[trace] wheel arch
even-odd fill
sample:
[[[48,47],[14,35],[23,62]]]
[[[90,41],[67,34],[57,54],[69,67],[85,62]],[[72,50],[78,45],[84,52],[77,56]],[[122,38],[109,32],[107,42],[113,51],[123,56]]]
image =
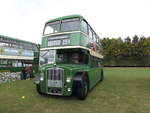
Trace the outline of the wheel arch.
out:
[[[88,72],[86,71],[78,71],[80,72],[76,72],[73,78],[73,87],[77,88],[79,86],[77,84],[83,81],[84,77],[88,78],[87,79],[88,85],[88,89],[90,84]]]

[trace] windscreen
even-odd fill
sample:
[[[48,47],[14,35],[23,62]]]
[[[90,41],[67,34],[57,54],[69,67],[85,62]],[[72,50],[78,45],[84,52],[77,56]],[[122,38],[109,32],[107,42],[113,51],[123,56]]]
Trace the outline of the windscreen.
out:
[[[48,50],[46,51],[40,51],[40,65],[49,64],[55,63],[56,51],[57,50]]]

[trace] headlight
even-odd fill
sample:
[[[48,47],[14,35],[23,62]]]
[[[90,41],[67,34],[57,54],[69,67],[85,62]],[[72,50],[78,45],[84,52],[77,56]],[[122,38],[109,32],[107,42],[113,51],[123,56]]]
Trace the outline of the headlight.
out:
[[[71,82],[72,77],[71,79],[71,77],[67,77],[66,81],[67,83]]]
[[[45,79],[42,77],[41,76],[40,81],[43,81]]]
[[[67,91],[70,92],[71,90],[71,88],[68,88]]]
[[[41,72],[40,75],[41,75],[40,80],[41,81],[45,80],[44,79],[44,72]]]

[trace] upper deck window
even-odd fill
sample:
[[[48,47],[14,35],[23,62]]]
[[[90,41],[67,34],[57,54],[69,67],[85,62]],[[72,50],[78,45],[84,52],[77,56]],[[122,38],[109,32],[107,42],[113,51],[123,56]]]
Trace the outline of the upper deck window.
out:
[[[81,29],[84,33],[88,34],[88,26],[86,22],[84,21],[82,21],[81,25]]]
[[[93,40],[93,34],[92,29],[89,25],[88,27],[89,33],[90,42],[94,41]]]
[[[80,26],[79,19],[80,18],[74,18],[72,19],[68,19],[62,20],[61,29],[61,31],[70,31],[79,30],[79,24]]]
[[[44,35],[54,33],[60,32],[73,31],[81,29],[80,28],[80,23],[79,18],[73,18],[71,19],[65,19],[60,22],[61,21],[51,22],[46,24],[44,32]]]
[[[46,24],[46,25],[45,29],[44,34],[48,34],[53,33],[60,32],[60,21],[55,21],[57,22],[53,22]]]

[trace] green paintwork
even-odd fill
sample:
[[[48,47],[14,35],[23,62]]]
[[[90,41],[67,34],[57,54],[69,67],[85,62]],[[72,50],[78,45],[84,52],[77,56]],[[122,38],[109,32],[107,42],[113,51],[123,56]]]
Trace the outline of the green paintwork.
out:
[[[70,40],[70,44],[66,46],[82,46],[90,48],[90,44],[89,37],[85,36],[86,35],[82,32],[78,32],[80,33],[69,33],[65,35],[69,35],[68,36]],[[48,38],[51,36],[43,36],[42,41],[41,48],[46,48],[48,43]],[[58,34],[54,36],[58,37],[56,36],[62,36]]]
[[[90,82],[89,87],[90,89],[93,88],[100,79],[101,72],[103,68],[102,67],[100,68],[101,67],[96,68],[92,68],[88,65],[84,65],[70,64],[58,64],[57,67],[65,69],[64,70],[64,81],[65,81],[67,77],[71,77],[73,78],[75,74],[76,73],[80,71],[84,71],[88,73],[89,81]],[[63,94],[64,96],[68,96],[72,94],[72,92],[68,92],[67,89],[68,88],[72,88],[73,82],[73,81],[69,83],[65,82],[66,85],[65,86],[63,90]],[[41,91],[44,93],[45,93],[49,92],[46,90],[48,89],[47,86],[47,79],[45,75],[44,77],[44,81],[41,81],[40,84]],[[49,64],[47,65],[43,65],[45,66],[40,67],[40,71],[43,72],[49,68],[51,68],[54,66]]]
[[[102,65],[97,67],[96,66],[94,67],[91,66],[92,62],[91,60],[91,56],[89,53],[89,63],[87,65],[83,64],[78,65],[76,64],[57,64],[57,62],[55,67],[58,67],[64,69],[64,80],[65,82],[67,77],[71,77],[73,78],[77,72],[82,71],[87,72],[89,80],[89,89],[93,88],[98,82],[99,80],[100,82],[101,72],[103,71],[103,67]],[[55,33],[54,32],[52,36],[54,37],[55,36],[67,35],[68,36],[70,40],[70,44],[65,46],[81,46],[91,48],[91,43],[89,38],[90,38],[89,36],[84,33],[79,31],[80,32],[74,32],[76,33],[71,32],[62,34]],[[50,68],[54,67],[55,66],[51,64],[47,64],[45,65],[44,65],[39,68],[40,72],[40,75],[44,77],[44,80],[42,81],[40,81],[40,89],[42,93],[48,93],[47,81],[46,72],[47,69]],[[64,85],[62,89],[63,93],[61,93],[65,96],[68,96],[72,94],[73,81],[69,82],[71,83],[64,82],[65,86]],[[76,17],[80,18],[80,23],[84,18],[82,16],[78,15],[72,15],[70,16],[66,16],[59,18],[53,19],[46,22],[47,23],[65,19],[72,18],[76,18]],[[52,35],[45,35],[47,36],[43,36],[42,39],[41,49],[43,48],[47,48],[48,40],[51,36]],[[71,92],[67,91],[67,88],[71,88],[72,89]],[[101,61],[103,60],[101,59],[100,59]]]

